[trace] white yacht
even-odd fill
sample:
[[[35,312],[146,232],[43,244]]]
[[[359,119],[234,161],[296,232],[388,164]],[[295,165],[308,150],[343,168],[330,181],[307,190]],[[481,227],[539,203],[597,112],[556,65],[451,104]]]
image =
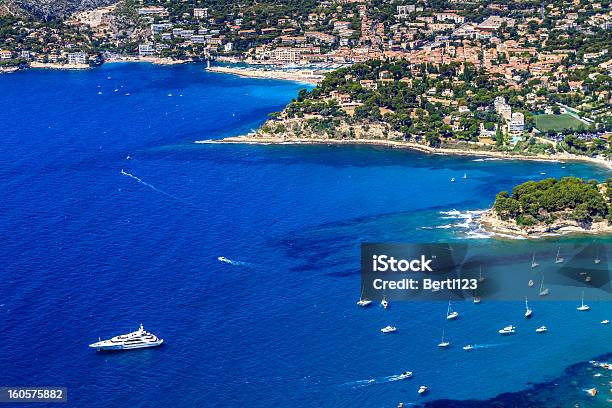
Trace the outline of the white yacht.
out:
[[[142,323],[138,330],[130,333],[116,336],[108,340],[101,340],[88,346],[99,351],[104,350],[126,350],[143,348],[160,346],[163,342],[163,339],[158,338],[157,336],[144,330]]]
[[[455,178],[453,176],[450,181],[454,183],[455,182]]]
[[[469,351],[474,349],[474,346],[469,344],[464,346],[463,345],[463,350],[468,351]]]
[[[538,333],[543,333],[547,331],[547,327],[545,326],[541,326],[539,327],[535,330],[537,334]]]
[[[444,339],[444,332],[443,330],[441,342],[438,345],[438,347],[443,348],[445,348],[449,346],[450,344],[450,342]]]
[[[447,320],[451,320],[456,319],[459,315],[460,314],[456,311],[452,311],[451,306],[451,302],[449,301],[447,312]]]
[[[530,279],[528,282],[528,286],[531,287],[535,286],[534,285],[534,281]]]
[[[532,313],[532,309],[529,308],[528,303],[527,297],[525,297],[525,303],[526,309],[525,314],[525,318],[531,318],[533,311]]]
[[[392,333],[397,331],[397,328],[394,326],[389,325],[381,329],[381,332],[386,334],[388,333]]]
[[[422,394],[421,395],[427,392],[428,388],[428,387],[423,385],[419,387],[418,394]]]
[[[407,379],[412,377],[413,373],[411,371],[407,371],[397,376],[398,381],[399,380],[402,380]]]
[[[586,311],[590,310],[590,308],[589,306],[584,304],[584,290],[582,293],[582,297],[581,306],[577,307],[577,310],[580,311]]]
[[[514,334],[516,331],[514,326],[510,325],[508,326],[507,326],[502,329],[498,330],[498,333],[505,335]]]
[[[605,325],[610,323],[610,320],[606,319],[602,321],[600,321],[602,322],[600,323]]]

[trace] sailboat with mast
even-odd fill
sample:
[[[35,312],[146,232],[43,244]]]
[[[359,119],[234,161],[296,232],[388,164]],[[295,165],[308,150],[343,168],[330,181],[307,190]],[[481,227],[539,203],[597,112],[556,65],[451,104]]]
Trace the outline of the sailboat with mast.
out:
[[[540,287],[539,292],[539,296],[545,296],[549,294],[549,290],[548,288],[544,288],[544,277],[542,276],[541,284]]]
[[[533,313],[532,309],[529,308],[527,297],[525,297],[525,305],[526,309],[525,314],[525,318],[529,319],[530,318],[532,317],[532,313]]]
[[[361,307],[366,307],[371,305],[372,304],[372,300],[365,298],[364,298],[363,294],[364,290],[363,285],[361,291],[360,299],[357,303],[358,306]]]
[[[560,247],[558,247],[557,256],[556,254],[555,263],[558,264],[565,262],[563,257],[560,257]]]
[[[586,311],[590,310],[590,307],[588,305],[584,304],[584,291],[582,291],[582,296],[581,305],[578,307],[577,308],[578,311]]]
[[[441,342],[438,345],[438,347],[443,348],[445,348],[449,346],[450,344],[450,342],[446,340],[445,341],[444,334],[445,334],[443,330]]]
[[[479,271],[479,275],[478,282],[480,283],[484,282],[485,278],[482,274],[482,267],[481,265]]]
[[[456,319],[459,315],[460,314],[456,311],[453,311],[451,308],[451,302],[449,299],[449,302],[447,312],[447,317],[446,315],[447,320],[452,320]]]
[[[535,268],[539,266],[539,263],[536,262],[535,257],[535,253],[534,251],[532,258],[531,268]]]
[[[596,256],[594,260],[595,265],[596,264],[600,264],[601,260],[599,257],[598,248],[596,248]]]

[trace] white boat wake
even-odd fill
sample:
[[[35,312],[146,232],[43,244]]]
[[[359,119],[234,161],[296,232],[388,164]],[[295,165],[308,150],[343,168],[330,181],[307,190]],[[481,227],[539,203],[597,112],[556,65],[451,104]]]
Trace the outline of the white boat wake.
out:
[[[470,239],[483,239],[490,238],[492,234],[484,230],[480,224],[475,220],[487,210],[473,210],[461,211],[454,209],[447,211],[440,211],[441,219],[450,220],[457,220],[458,222],[451,224],[440,225],[435,227],[436,228],[446,229],[451,228],[465,230],[465,238]]]
[[[221,262],[236,266],[241,266],[250,265],[250,264],[246,262],[233,260],[225,257],[223,256],[219,256],[217,259]]]
[[[344,386],[355,388],[360,388],[377,384],[389,383],[390,382],[407,380],[407,379],[398,374],[399,375],[394,375],[378,378],[374,378],[370,379],[353,381],[342,384]]]
[[[175,196],[164,191],[159,189],[151,184],[148,183],[144,181],[138,177],[130,173],[126,172],[122,169],[121,172],[122,175],[126,176],[135,180],[139,183],[159,193],[167,196],[176,200],[183,202],[184,201]]]

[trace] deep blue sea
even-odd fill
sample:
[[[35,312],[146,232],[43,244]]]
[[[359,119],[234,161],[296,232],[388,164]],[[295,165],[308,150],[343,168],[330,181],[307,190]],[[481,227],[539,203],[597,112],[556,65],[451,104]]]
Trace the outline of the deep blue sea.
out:
[[[503,340],[496,332],[512,314],[522,317],[522,303],[456,304],[463,317],[452,324],[445,321],[446,303],[394,303],[389,310],[356,308],[360,288],[359,249],[361,242],[437,242],[489,238],[471,227],[472,210],[489,208],[497,192],[527,180],[566,175],[603,179],[609,174],[603,169],[580,163],[544,163],[436,156],[373,147],[198,145],[194,141],[245,133],[261,124],[270,112],[281,110],[304,85],[207,73],[198,65],[163,67],[127,62],[81,72],[30,70],[0,78],[0,386],[68,386],[69,407],[395,407],[397,403],[446,399],[486,399],[558,377],[570,365],[610,352],[610,328],[598,323],[612,316],[611,303],[596,304],[588,314],[576,316],[574,304],[541,303],[534,306],[537,315],[522,334]],[[119,353],[97,353],[86,346],[94,341],[136,329],[139,323],[166,340],[161,348]],[[391,381],[391,376],[407,370],[415,372],[412,381]],[[436,347],[443,329],[453,344],[447,351]],[[395,335],[382,336],[379,329],[391,323],[401,328]],[[545,320],[550,330],[544,337],[531,330]],[[483,346],[471,354],[462,351],[460,346],[471,342]],[[418,398],[416,391],[424,383],[431,389],[427,396]],[[575,385],[577,390],[590,387],[588,378]],[[452,184],[448,179],[466,174],[468,178]]]

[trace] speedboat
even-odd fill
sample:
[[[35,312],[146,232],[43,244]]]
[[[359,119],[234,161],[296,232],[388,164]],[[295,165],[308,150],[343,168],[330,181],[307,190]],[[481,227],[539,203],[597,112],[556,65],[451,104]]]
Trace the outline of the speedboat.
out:
[[[606,319],[602,321],[601,320],[601,324],[609,324],[610,322],[610,320]]]
[[[577,308],[578,311],[586,311],[590,310],[590,307],[588,305],[584,304],[584,292],[583,290],[582,297],[581,305],[578,307]]]
[[[514,334],[516,331],[515,332],[515,327],[511,325],[510,325],[508,326],[507,326],[502,329],[498,330],[498,333],[504,335]]]
[[[470,344],[463,346],[463,350],[468,351],[473,350],[474,348],[474,346],[472,345],[468,345]]]
[[[357,305],[361,307],[365,307],[369,306],[372,302],[372,300],[366,299],[360,299],[357,303]]]
[[[419,387],[418,394],[422,395],[423,394],[427,392],[428,388],[428,387],[423,385]]]
[[[99,351],[112,350],[126,350],[144,348],[160,346],[164,341],[151,333],[144,330],[142,323],[138,330],[130,333],[116,336],[108,340],[101,340],[88,346]]]
[[[543,333],[547,331],[547,327],[545,326],[541,326],[539,327],[535,330],[537,334],[538,333]]]
[[[394,326],[389,325],[381,329],[381,332],[386,334],[387,333],[392,333],[397,331],[397,328]]]
[[[407,379],[412,377],[413,373],[411,371],[407,371],[397,376],[398,381],[399,380],[402,380]]]

